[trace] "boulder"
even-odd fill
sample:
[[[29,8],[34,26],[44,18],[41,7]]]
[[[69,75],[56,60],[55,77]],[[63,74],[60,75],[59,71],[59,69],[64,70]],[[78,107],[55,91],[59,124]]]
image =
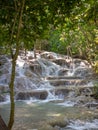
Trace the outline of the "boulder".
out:
[[[67,120],[69,119],[64,118],[66,119],[59,118],[58,118],[51,120],[49,123],[51,126],[55,128],[55,126],[60,126],[58,127],[63,128],[67,126],[69,121]]]
[[[55,95],[61,95],[68,96],[70,91],[69,89],[65,88],[66,89],[62,88],[60,89],[56,89],[55,91]]]
[[[28,56],[28,60],[30,60],[34,59],[34,56]]]
[[[58,71],[58,75],[61,76],[67,75],[67,72],[70,70],[66,68],[63,68]]]
[[[58,59],[54,59],[51,61],[57,64],[57,65],[69,67],[69,65],[65,59],[60,58]]]
[[[41,58],[50,59],[54,59],[54,58],[53,54],[52,54],[48,52],[43,52],[42,54],[41,52],[41,56],[40,54]]]
[[[74,63],[76,67],[82,66],[83,67],[89,67],[90,65],[88,62],[88,61],[80,59],[76,58],[78,59],[73,59],[73,63]]]
[[[23,92],[19,92],[16,96],[16,100],[30,100],[28,99],[33,98],[41,100],[45,100],[46,99],[48,95],[47,91],[43,90],[45,91],[39,91],[35,90],[37,91],[31,91]]]
[[[59,96],[63,98],[68,96],[70,91],[70,89],[68,88],[64,88],[63,87],[59,88],[51,89],[50,92],[54,95],[59,97]]]

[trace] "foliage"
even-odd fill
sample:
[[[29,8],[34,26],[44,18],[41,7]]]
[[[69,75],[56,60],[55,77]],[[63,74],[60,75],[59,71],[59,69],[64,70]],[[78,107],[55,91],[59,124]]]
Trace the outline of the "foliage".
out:
[[[98,60],[94,62],[93,66],[94,70],[96,73],[97,75],[98,73]]]
[[[61,48],[60,34],[61,32],[58,30],[51,30],[50,32],[49,41],[49,45],[50,49],[49,47],[50,51],[51,51],[59,53]]]
[[[50,45],[50,50],[53,51],[61,53],[66,53],[66,47],[71,45],[74,51],[76,51],[72,53],[78,52],[80,51],[76,49],[80,44],[77,43],[86,38],[80,37],[79,39],[79,36],[77,40],[78,29],[78,25],[79,23],[81,28],[81,21],[84,26],[82,25],[83,29],[85,27],[85,23],[88,23],[89,20],[92,26],[93,22],[94,23],[96,27],[97,21],[97,15],[96,17],[98,4],[96,1],[96,3],[92,0],[66,0],[60,0],[62,1],[57,0],[56,2],[53,0],[41,0],[43,1],[35,0],[36,1],[28,0],[30,1],[26,1],[24,11],[22,23],[21,22],[22,30],[20,36],[20,48],[22,47],[21,46],[26,48],[28,49],[33,48],[35,43],[36,39],[45,39],[49,40]],[[20,14],[18,10],[18,9],[21,2],[20,0],[15,1],[11,0],[7,1],[8,0],[2,0],[1,3],[1,8],[0,12],[1,16],[0,28],[1,36],[0,41],[2,45],[6,47],[6,51],[9,47],[14,48],[16,43],[16,38],[18,22],[16,19],[16,23],[14,23],[15,19],[14,20],[14,16],[17,16],[18,19]],[[71,39],[76,41],[75,46],[76,44],[76,48],[74,50]],[[64,34],[65,32],[66,36],[65,41],[60,40]],[[51,26],[55,29],[51,32]],[[12,30],[13,24],[15,27],[13,31]],[[8,41],[12,40],[11,44]],[[45,38],[45,35],[47,35],[47,38]],[[81,37],[81,32],[80,31],[80,35]],[[13,34],[12,38],[11,35],[11,34]],[[49,35],[49,34],[53,36],[49,36]],[[90,27],[89,24],[88,27]],[[85,28],[84,31],[85,33]],[[54,36],[55,38],[52,37]]]
[[[74,56],[78,56],[78,57],[87,59],[90,63],[95,61],[98,56],[98,44],[97,46],[98,38],[98,33],[97,24],[98,26],[97,16],[98,2],[95,3],[94,1],[90,0],[88,1],[84,0],[82,1],[81,1],[76,5],[71,14],[71,17],[65,17],[65,21],[62,26],[58,26],[55,30],[54,32],[54,29],[50,38],[51,47],[50,49],[54,51],[62,53],[67,54],[69,49],[70,49],[71,53],[70,55]],[[59,45],[59,50],[58,48]],[[58,33],[59,31],[59,35]],[[60,51],[61,50],[63,51]]]
[[[4,48],[4,53],[10,53],[12,57],[12,68],[11,81],[9,86],[10,88],[10,95],[12,104],[14,107],[14,86],[15,70],[16,62],[19,51],[19,49],[31,49],[35,47],[37,47],[50,50],[50,51],[54,51],[59,53],[68,54],[72,56],[77,55],[82,57],[82,56],[89,60],[89,62],[93,62],[98,59],[98,31],[97,27],[98,23],[97,15],[98,9],[98,1],[92,0],[38,0],[33,0],[25,1],[24,10],[23,7],[23,3],[21,3],[25,0],[1,0],[0,3],[0,42],[1,48]],[[13,123],[14,119],[11,118],[9,125],[9,128],[11,128]],[[13,50],[17,50],[15,52],[15,54]],[[97,64],[94,65],[97,66]],[[13,112],[13,110],[10,111]]]

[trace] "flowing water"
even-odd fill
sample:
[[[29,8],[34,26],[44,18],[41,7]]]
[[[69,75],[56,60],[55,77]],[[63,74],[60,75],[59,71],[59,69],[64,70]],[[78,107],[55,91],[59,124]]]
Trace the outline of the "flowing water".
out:
[[[97,118],[98,113],[97,109],[98,103],[95,99],[91,97],[93,90],[93,80],[91,80],[92,75],[92,71],[91,67],[87,61],[78,59],[72,59],[71,57],[65,56],[50,52],[43,52],[37,55],[37,59],[32,58],[34,57],[33,52],[28,52],[26,58],[22,51],[18,57],[16,70],[15,87],[15,101],[16,105],[15,114],[15,122],[13,130],[44,130],[97,130],[98,121]],[[10,103],[9,96],[9,90],[8,85],[10,81],[11,69],[11,59],[6,56],[0,56],[0,94],[1,92],[0,99],[0,112],[6,123],[8,122],[10,106],[9,101]],[[57,122],[66,122],[64,120],[66,116],[68,124],[62,127]],[[50,121],[54,122],[55,118],[58,121],[53,125],[51,125]]]

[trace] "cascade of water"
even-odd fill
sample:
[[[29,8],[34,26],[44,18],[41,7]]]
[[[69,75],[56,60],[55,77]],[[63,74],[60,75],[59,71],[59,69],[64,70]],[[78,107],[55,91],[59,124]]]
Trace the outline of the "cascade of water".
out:
[[[60,55],[55,53],[49,52],[43,52],[42,54],[38,54],[37,57],[37,59],[34,59],[34,53],[32,52],[27,52],[26,59],[24,54],[23,56],[22,53],[19,57],[18,55],[16,70],[15,89],[16,92],[30,90],[47,90],[48,94],[46,101],[47,100],[55,100],[64,99],[66,92],[66,87],[73,86],[81,85],[83,81],[80,78],[82,74],[82,76],[89,74],[85,72],[89,71],[87,69],[88,64],[85,62],[80,60],[76,60],[69,57]],[[3,84],[8,85],[10,80],[11,66],[11,61],[7,58],[8,59],[4,60],[5,64],[0,69],[1,72],[1,69],[6,67],[7,68],[6,66],[9,66],[7,71],[4,72],[4,68],[2,71],[3,73],[4,74],[0,75],[0,84]],[[57,89],[57,88],[59,88],[60,94]],[[56,89],[56,93],[55,95],[55,91]],[[83,72],[81,71],[82,69],[83,71]],[[70,102],[68,101],[67,101],[68,103]],[[49,90],[51,89],[52,91]],[[89,85],[91,85],[90,83]],[[63,86],[63,90],[62,88]]]
[[[6,57],[2,57],[2,59],[0,56],[1,60],[0,58],[1,63],[0,70],[0,83],[1,87],[3,84],[5,86],[6,84],[7,86],[10,80],[11,64],[10,60]],[[3,60],[3,58],[4,58],[4,59]]]
[[[68,101],[61,102],[63,103],[58,103],[58,105],[61,105],[65,107],[72,107],[77,103],[70,101],[66,100]]]
[[[16,68],[15,89],[15,100],[21,100],[26,101],[27,104],[32,104],[32,102],[45,103],[51,101],[49,102],[54,102],[57,104],[55,105],[60,105],[66,107],[73,107],[73,108],[78,106],[81,107],[94,107],[98,106],[98,103],[91,99],[93,83],[86,79],[88,77],[91,75],[91,69],[88,63],[85,61],[78,59],[73,59],[69,57],[50,52],[44,52],[40,54],[37,54],[37,58],[35,60],[34,57],[34,53],[32,52],[27,52],[26,58],[22,53],[20,56],[18,56]],[[10,80],[11,68],[11,61],[7,58],[3,58],[5,59],[0,61],[4,64],[0,65],[0,98],[6,97],[5,98],[4,100],[2,98],[2,102],[5,101],[10,102],[8,93],[4,93],[9,91],[8,85]],[[72,121],[74,120],[70,121],[67,127],[60,128],[58,125],[58,130],[79,130],[92,129],[97,130],[98,128],[98,120],[94,120],[91,122],[87,121],[85,122],[80,120]]]
[[[50,83],[47,81],[41,81],[41,83],[40,81],[38,85],[37,83],[37,89],[40,90],[47,90],[53,88],[52,84],[51,86]]]
[[[18,56],[17,63],[16,72],[17,72],[19,76],[24,76],[24,68],[23,67],[25,63],[25,60],[22,60],[20,56]]]
[[[55,64],[50,61],[43,59],[38,59],[38,62],[41,67],[42,71],[42,74],[43,76],[56,75],[57,70],[60,68],[59,66]]]
[[[45,102],[53,101],[58,100],[63,100],[64,99],[64,95],[61,95],[63,94],[57,95],[55,94],[55,90],[51,92],[51,90],[47,90],[48,94],[47,98]]]

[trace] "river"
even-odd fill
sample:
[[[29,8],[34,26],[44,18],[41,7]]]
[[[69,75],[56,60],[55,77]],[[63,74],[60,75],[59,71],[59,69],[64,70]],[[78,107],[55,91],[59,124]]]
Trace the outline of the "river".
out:
[[[43,52],[37,54],[37,59],[32,58],[34,57],[33,52],[27,52],[26,58],[23,52],[21,52],[17,60],[17,62],[15,84],[15,121],[13,128],[13,130],[98,130],[98,110],[97,108],[98,104],[97,100],[92,97],[93,93],[94,82],[92,79],[92,69],[90,65],[87,61],[79,59],[72,59],[71,57],[58,54],[51,52]],[[0,59],[0,88],[1,95],[0,98],[0,113],[7,124],[9,117],[10,106],[9,99],[9,90],[8,85],[10,80],[11,66],[11,59],[6,56],[1,56]]]

